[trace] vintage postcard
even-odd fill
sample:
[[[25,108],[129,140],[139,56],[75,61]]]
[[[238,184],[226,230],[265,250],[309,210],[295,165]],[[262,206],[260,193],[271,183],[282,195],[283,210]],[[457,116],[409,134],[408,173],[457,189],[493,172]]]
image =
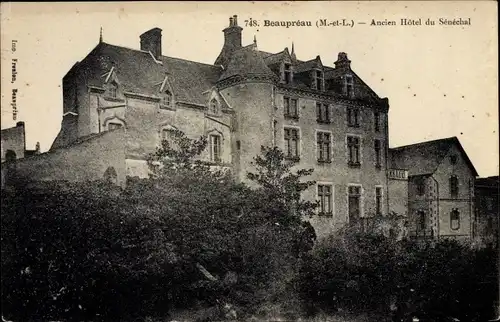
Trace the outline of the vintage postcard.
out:
[[[322,1],[212,2],[187,2],[1,3],[2,301],[2,321],[78,320],[131,321],[297,320],[306,321],[494,321],[499,315],[498,242],[499,225],[498,52],[497,2],[489,1]]]

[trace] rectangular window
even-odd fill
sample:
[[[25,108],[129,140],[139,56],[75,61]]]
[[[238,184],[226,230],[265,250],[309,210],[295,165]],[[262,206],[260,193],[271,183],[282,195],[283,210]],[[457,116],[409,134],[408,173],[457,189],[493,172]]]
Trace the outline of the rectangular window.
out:
[[[348,126],[353,127],[359,127],[359,110],[356,108],[348,108],[347,110],[347,114]]]
[[[278,130],[277,126],[278,122],[275,120],[273,120],[273,141],[274,145],[276,145],[277,131]]]
[[[317,102],[319,103],[316,103],[317,121],[319,123],[330,123],[330,117],[329,108],[327,104],[321,103]]]
[[[450,193],[452,198],[454,198],[458,197],[459,189],[458,180],[457,176],[453,176],[451,177],[450,178]]]
[[[360,164],[360,137],[349,136],[347,137],[348,153],[348,161],[349,165],[354,166],[359,166]]]
[[[375,140],[374,143],[375,161],[376,167],[380,168],[381,166],[381,141],[379,140]]]
[[[290,118],[298,118],[298,104],[297,99],[295,99],[288,97],[284,97],[284,116]]]
[[[161,139],[164,140],[170,139],[170,130],[168,129],[162,129],[161,134]]]
[[[294,128],[285,128],[284,130],[285,150],[285,154],[287,158],[292,159],[298,159],[299,157],[299,130]]]
[[[455,155],[451,155],[450,158],[450,162],[453,166],[454,165],[457,163],[457,156]]]
[[[330,185],[318,185],[319,210],[319,214],[322,215],[332,215],[332,186]]]
[[[374,131],[376,132],[380,132],[380,127],[381,129],[380,123],[381,119],[380,118],[380,114],[379,112],[375,112],[374,115]]]
[[[210,141],[209,139],[210,147],[210,160],[214,162],[220,162],[221,160],[221,139],[219,135],[210,135]]]
[[[325,90],[323,85],[324,83],[323,79],[323,75],[322,71],[316,71],[316,77],[317,89],[321,91]]]
[[[361,197],[361,187],[359,186],[349,186],[348,189],[348,205],[349,221],[352,225],[358,223],[361,216],[361,203],[360,205]]]
[[[117,98],[117,85],[115,83],[111,83],[108,88],[108,96],[112,98]]]
[[[419,178],[416,183],[417,193],[419,196],[423,196],[425,193],[425,180],[423,178]]]
[[[376,202],[376,214],[378,215],[382,214],[382,187],[377,187],[375,188]]]
[[[327,132],[318,132],[317,135],[317,144],[318,162],[331,162],[331,134]]]
[[[353,79],[352,75],[346,75],[345,78],[345,94],[350,98],[352,98],[354,95],[354,86]]]
[[[292,81],[292,77],[291,64],[285,63],[284,66],[284,79],[285,84],[290,84]]]
[[[460,227],[460,214],[458,210],[459,209],[453,209],[450,214],[450,228],[453,230],[458,230]]]
[[[314,69],[312,72],[311,70],[312,77],[311,84],[311,88],[314,89],[318,89],[318,82],[317,73]]]
[[[426,226],[426,216],[425,211],[421,210],[420,209],[417,213],[417,218],[416,229],[418,234],[425,234]]]

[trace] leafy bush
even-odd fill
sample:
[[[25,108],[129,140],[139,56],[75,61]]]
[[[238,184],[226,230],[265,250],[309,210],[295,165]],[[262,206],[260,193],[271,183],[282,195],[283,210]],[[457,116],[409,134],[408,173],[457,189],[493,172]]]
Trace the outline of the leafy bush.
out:
[[[270,198],[270,187],[253,189],[234,181],[231,174],[196,159],[207,141],[187,139],[183,133],[176,132],[176,151],[166,142],[151,158],[152,177],[148,179],[130,179],[125,190],[103,182],[68,183],[39,189],[25,187],[12,191],[2,191],[2,313],[8,318],[23,320],[72,319],[86,320],[90,319],[121,320],[147,316],[164,316],[182,309],[215,307],[210,314],[232,314],[228,307],[236,308],[240,316],[257,312],[269,304],[282,302],[286,295],[295,293],[289,288],[296,275],[296,260],[313,245],[314,229],[301,220],[301,213],[306,213],[312,205],[300,202],[301,174],[293,174],[287,170],[273,177],[281,190],[293,198],[293,209],[289,199]],[[285,160],[278,150],[264,150],[263,157],[257,158],[259,174],[266,174],[268,164],[279,165]],[[205,316],[204,320],[221,316]]]
[[[302,298],[309,303],[315,303],[309,307],[309,313],[347,311],[355,313],[371,312],[389,317],[393,316],[398,321],[416,316],[439,322],[441,316],[457,317],[462,321],[480,321],[493,316],[492,308],[496,297],[496,282],[490,278],[496,276],[495,252],[491,249],[474,250],[464,244],[451,240],[442,240],[438,242],[414,242],[406,239],[400,240],[378,234],[353,232],[348,229],[317,244],[301,268],[301,286]]]

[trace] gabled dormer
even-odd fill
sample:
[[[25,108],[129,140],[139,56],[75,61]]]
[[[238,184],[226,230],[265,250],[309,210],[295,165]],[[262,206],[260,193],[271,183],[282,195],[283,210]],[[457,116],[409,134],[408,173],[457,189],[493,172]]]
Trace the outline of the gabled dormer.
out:
[[[340,52],[336,61],[335,62],[335,68],[328,68],[325,72],[326,86],[326,90],[342,96],[348,99],[361,100],[374,103],[380,103],[380,97],[351,69],[351,62],[345,52]]]
[[[317,58],[304,62],[300,63],[295,66],[295,72],[298,78],[307,86],[313,90],[325,91],[325,76],[324,67],[321,61],[320,56],[315,57]]]
[[[293,78],[294,70],[292,62],[292,58],[290,56],[288,52],[288,48],[285,49],[286,54],[283,58],[280,68],[281,73],[280,78],[281,82],[285,84],[292,84],[293,82]]]
[[[227,103],[220,93],[214,88],[209,92],[207,92],[206,111],[206,116],[211,117],[220,117],[222,116],[224,111],[227,111],[228,108]]]
[[[174,97],[172,87],[169,81],[169,75],[167,74],[162,82],[159,87],[157,95],[158,95],[160,99],[159,104],[159,108],[162,109],[174,109],[175,107]]]
[[[116,73],[116,68],[113,66],[109,72],[102,76],[106,77],[105,78],[103,86],[104,90],[103,96],[106,100],[115,101],[124,101],[123,89],[119,80]]]

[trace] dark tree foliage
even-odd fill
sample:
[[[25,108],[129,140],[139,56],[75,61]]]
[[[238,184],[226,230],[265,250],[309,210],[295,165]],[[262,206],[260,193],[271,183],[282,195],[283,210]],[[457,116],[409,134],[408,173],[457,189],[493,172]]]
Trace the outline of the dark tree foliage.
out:
[[[314,250],[301,267],[301,290],[302,298],[309,303],[309,315],[322,311],[332,313],[342,310],[356,313],[371,312],[380,316],[393,317],[393,321],[412,321],[412,317],[419,317],[423,321],[448,321],[452,318],[457,318],[461,321],[483,321],[493,318],[494,301],[498,291],[495,277],[497,273],[496,262],[498,258],[492,248],[476,249],[453,240],[442,240],[438,242],[417,242],[406,239],[398,239],[371,232],[366,233],[352,232],[347,229],[332,237],[317,244]]]
[[[294,170],[294,164],[286,161],[280,149],[263,147],[261,155],[255,157],[255,171],[248,174],[249,185],[236,182],[230,171],[200,160],[207,143],[204,137],[194,140],[177,131],[172,131],[172,140],[164,142],[149,160],[151,175],[148,179],[130,178],[125,189],[106,182],[52,183],[45,187],[24,182],[15,188],[2,191],[1,218],[1,301],[3,318],[16,321],[68,320],[123,321],[153,317],[160,319],[175,318],[180,310],[206,310],[192,320],[218,320],[235,317],[228,307],[236,310],[238,320],[255,314],[261,321],[277,314],[293,320],[303,313],[316,314],[320,312],[335,315],[339,310],[376,316],[394,317],[396,321],[405,321],[415,315],[430,321],[440,321],[441,316],[452,316],[464,321],[481,321],[492,317],[492,303],[497,291],[496,253],[491,249],[475,250],[455,242],[417,243],[404,239],[404,226],[397,215],[375,218],[364,233],[348,228],[327,239],[317,241],[314,230],[307,220],[317,204],[301,200],[301,194],[315,183],[303,180],[312,170]]]
[[[191,140],[180,131],[172,131],[172,142],[166,141],[150,158],[151,177],[147,179],[130,178],[125,189],[103,182],[52,184],[48,187],[21,187],[15,190],[2,191],[2,315],[15,320],[75,319],[80,320],[122,320],[148,316],[165,316],[184,308],[224,306],[227,302],[237,308],[240,316],[256,312],[267,303],[278,301],[295,279],[295,263],[300,254],[310,248],[313,236],[311,229],[300,220],[298,213],[308,210],[298,202],[293,211],[281,200],[269,198],[269,187],[252,189],[235,181],[230,172],[201,161],[199,157],[206,146],[206,139]],[[282,190],[292,192],[296,202],[299,195],[293,190],[301,187],[298,176],[289,176],[285,171],[279,184]]]

